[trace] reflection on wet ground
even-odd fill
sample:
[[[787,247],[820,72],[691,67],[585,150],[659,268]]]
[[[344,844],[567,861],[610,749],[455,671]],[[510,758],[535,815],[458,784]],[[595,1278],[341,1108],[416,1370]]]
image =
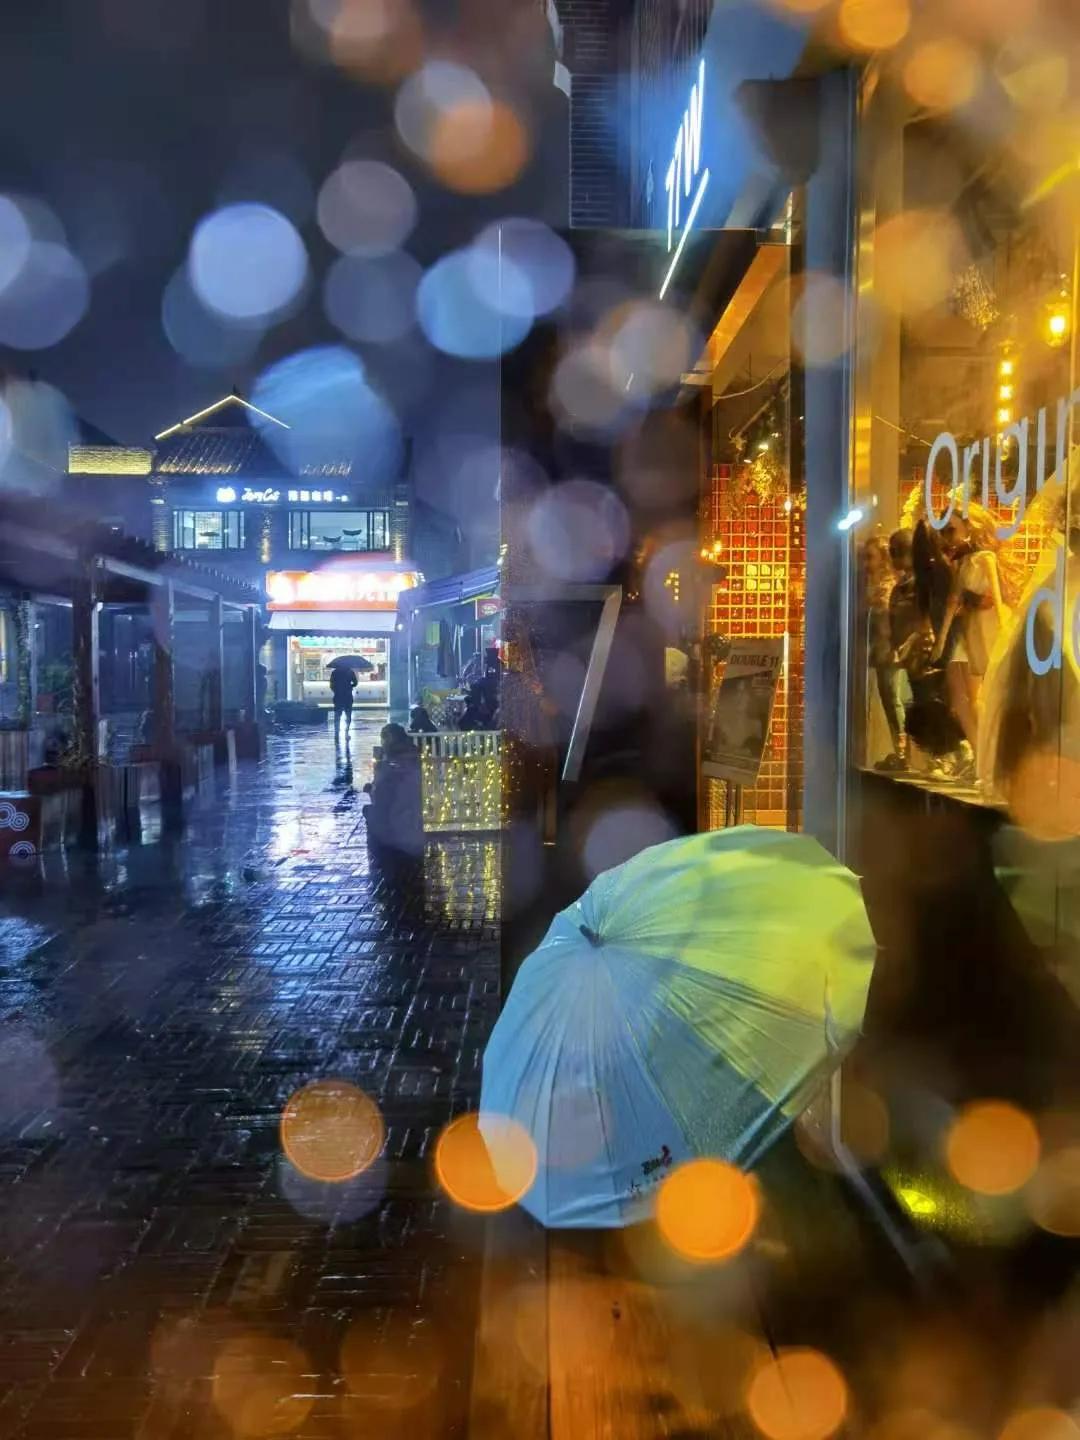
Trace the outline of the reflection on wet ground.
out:
[[[246,1434],[347,1435],[364,1421],[388,1435],[408,1417],[414,1434],[455,1433],[467,1395],[480,1228],[456,1218],[434,1192],[429,1156],[443,1124],[478,1099],[481,1051],[497,1008],[497,842],[445,839],[426,854],[424,883],[397,889],[369,866],[361,808],[377,724],[359,720],[348,756],[322,731],[272,737],[267,763],[241,771],[226,793],[195,815],[184,838],[89,859],[50,855],[44,884],[26,876],[4,895],[0,958],[0,1434],[54,1439]],[[342,1154],[329,1154],[308,1126],[285,1158],[280,1119],[289,1099],[318,1079],[348,1082],[314,1094],[347,1138]],[[433,1429],[400,1401],[422,1367]],[[385,1148],[374,1164],[364,1125],[385,1126]]]

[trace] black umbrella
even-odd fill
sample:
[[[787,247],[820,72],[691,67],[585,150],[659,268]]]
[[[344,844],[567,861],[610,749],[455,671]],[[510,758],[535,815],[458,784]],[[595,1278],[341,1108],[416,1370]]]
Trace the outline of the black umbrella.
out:
[[[374,667],[371,662],[361,655],[345,655],[336,658],[328,664],[327,669],[332,669],[340,667],[345,667],[360,671],[371,671]]]

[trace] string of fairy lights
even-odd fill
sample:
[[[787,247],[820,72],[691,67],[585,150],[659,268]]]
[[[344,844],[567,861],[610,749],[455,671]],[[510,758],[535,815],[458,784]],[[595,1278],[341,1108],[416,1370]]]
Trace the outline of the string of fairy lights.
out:
[[[476,731],[450,736],[435,735],[420,737],[424,829],[429,832],[449,831],[468,832],[498,830],[502,823],[502,749],[500,732]]]

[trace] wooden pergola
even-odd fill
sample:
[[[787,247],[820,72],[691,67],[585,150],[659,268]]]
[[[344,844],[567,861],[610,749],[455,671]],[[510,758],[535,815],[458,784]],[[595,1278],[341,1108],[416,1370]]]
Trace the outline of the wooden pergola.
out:
[[[57,520],[45,501],[0,498],[0,600],[16,611],[18,724],[31,728],[35,687],[33,633],[34,607],[45,602],[70,607],[73,672],[73,759],[87,765],[97,761],[101,697],[101,616],[106,606],[149,613],[153,640],[151,735],[156,758],[170,759],[176,745],[175,658],[178,608],[193,603],[202,609],[198,618],[204,622],[202,678],[209,732],[225,729],[225,637],[227,612],[242,623],[239,674],[230,669],[230,687],[242,719],[257,723],[258,649],[262,610],[260,594],[252,587],[229,576],[158,551],[146,543],[111,528],[78,521]]]

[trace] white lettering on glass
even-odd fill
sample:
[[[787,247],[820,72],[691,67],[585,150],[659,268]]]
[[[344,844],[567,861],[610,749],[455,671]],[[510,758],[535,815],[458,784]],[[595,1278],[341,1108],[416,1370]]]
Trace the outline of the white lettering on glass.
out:
[[[942,431],[933,442],[926,467],[924,494],[927,517],[934,529],[942,530],[954,513],[958,493],[962,515],[967,517],[976,457],[982,457],[982,504],[990,504],[991,449],[994,449],[994,497],[1001,507],[1015,510],[1011,522],[997,527],[998,539],[1010,540],[1022,525],[1026,512],[1030,418],[1026,417],[1003,428],[994,441],[988,436],[964,447],[961,458],[954,435]],[[1076,596],[1071,615],[1066,617],[1066,566],[1064,549],[1058,546],[1053,574],[1028,600],[1024,622],[1025,651],[1029,668],[1038,677],[1062,666],[1064,626],[1068,617],[1074,653],[1080,657],[1080,595]],[[1058,400],[1056,408],[1055,478],[1063,481],[1071,413],[1080,405],[1080,388]],[[1047,406],[1036,413],[1036,458],[1035,491],[1040,492],[1046,483]],[[934,472],[944,451],[948,453],[952,471],[951,483],[945,482],[949,502],[942,516],[935,515],[933,504]],[[1016,476],[1009,485],[1004,472],[1005,462],[1015,452],[1017,459]],[[1040,637],[1046,650],[1045,638],[1049,637],[1048,653],[1040,653]]]

